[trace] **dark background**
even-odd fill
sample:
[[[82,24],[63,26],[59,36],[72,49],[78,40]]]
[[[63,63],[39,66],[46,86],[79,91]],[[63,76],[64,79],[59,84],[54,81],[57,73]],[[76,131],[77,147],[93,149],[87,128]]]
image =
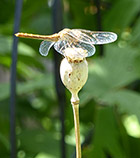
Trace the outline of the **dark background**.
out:
[[[24,0],[23,2],[20,30],[22,32],[42,34],[52,34],[61,28],[81,28],[95,31],[99,30],[110,31],[117,33],[119,39],[114,43],[102,46],[96,46],[96,54],[88,59],[89,67],[89,79],[79,95],[80,99],[80,119],[82,150],[83,158],[140,158],[140,127],[139,123],[140,119],[140,51],[140,1],[138,0],[83,0],[62,0],[62,6],[56,14],[53,0]],[[58,66],[55,59],[58,59],[52,49],[47,57],[42,57],[39,53],[38,49],[41,41],[26,39],[20,39],[18,45],[17,79],[16,84],[17,93],[16,98],[16,130],[17,158],[54,158],[63,157],[72,158],[75,154],[75,139],[72,109],[70,103],[70,94],[66,89],[66,99],[63,92],[59,97],[59,90],[63,89],[57,87],[60,79],[56,78],[56,70]],[[15,1],[7,0],[1,0],[0,3],[0,158],[10,158],[10,119],[9,102],[10,94],[10,78],[11,56],[13,40],[13,30],[15,22],[14,18],[15,10]],[[61,102],[64,106],[64,111],[65,119],[64,123],[65,127],[65,150],[62,150],[62,143],[61,125],[60,117],[62,119]],[[59,12],[61,17],[54,18]],[[57,55],[60,59],[62,55]],[[63,104],[62,101],[67,101]]]

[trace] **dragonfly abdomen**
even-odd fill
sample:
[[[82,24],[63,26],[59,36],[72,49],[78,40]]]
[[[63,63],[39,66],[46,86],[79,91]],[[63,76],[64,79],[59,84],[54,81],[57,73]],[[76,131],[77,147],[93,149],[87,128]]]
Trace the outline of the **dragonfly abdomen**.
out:
[[[23,33],[16,33],[15,36],[25,38],[35,39],[42,40],[53,41],[54,42],[59,41],[57,40],[61,37],[57,34],[54,34],[49,36],[48,34],[48,36],[44,35],[33,34]]]

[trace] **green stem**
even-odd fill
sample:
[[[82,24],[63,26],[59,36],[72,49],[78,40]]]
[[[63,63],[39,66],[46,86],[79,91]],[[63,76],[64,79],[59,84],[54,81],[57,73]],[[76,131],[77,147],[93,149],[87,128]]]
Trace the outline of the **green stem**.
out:
[[[79,117],[79,104],[74,104],[76,105],[72,104],[74,117],[75,132],[76,146],[76,158],[81,158],[81,149],[80,136],[80,132]]]

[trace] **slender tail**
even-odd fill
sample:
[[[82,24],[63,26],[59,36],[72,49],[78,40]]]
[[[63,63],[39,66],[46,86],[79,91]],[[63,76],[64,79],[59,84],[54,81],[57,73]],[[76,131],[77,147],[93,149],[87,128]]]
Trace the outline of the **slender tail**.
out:
[[[30,34],[26,33],[16,33],[15,36],[18,37],[25,38],[36,39],[41,40],[54,41],[54,42],[59,41],[57,40],[61,37],[57,34],[49,35],[48,36],[44,35]]]

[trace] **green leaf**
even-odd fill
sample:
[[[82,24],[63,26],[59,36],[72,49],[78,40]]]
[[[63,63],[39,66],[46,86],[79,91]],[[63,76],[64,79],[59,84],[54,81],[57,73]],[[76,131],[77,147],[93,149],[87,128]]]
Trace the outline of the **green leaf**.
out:
[[[113,91],[115,92],[111,91],[111,92],[104,95],[101,100],[106,104],[109,105],[119,105],[119,108],[120,112],[127,112],[129,114],[135,114],[138,118],[140,122],[140,94],[129,90],[121,90],[119,91]]]
[[[59,143],[60,137],[58,137],[57,133],[45,131],[43,130],[24,130],[19,134],[18,138],[20,139],[21,144],[20,148],[22,148],[27,155],[34,155],[44,153],[43,155],[46,155],[46,158],[50,158],[47,156],[53,157],[51,158],[56,158],[60,157],[61,153],[60,152],[60,141]],[[68,150],[72,151],[73,149],[73,147],[69,145],[68,146]]]
[[[56,98],[53,85],[53,80],[51,75],[49,74],[50,75],[45,76],[47,75],[42,75],[37,78],[36,78],[33,80],[32,80],[25,82],[21,83],[17,83],[17,95],[27,94],[25,95],[27,95],[38,90],[42,89],[47,90],[49,94],[52,94],[50,95],[54,100],[55,96]],[[10,88],[8,83],[2,83],[4,84],[0,84],[0,100],[1,100],[5,99],[9,97],[9,90]]]
[[[140,53],[135,60],[134,67],[135,65],[136,71],[137,72],[139,77],[140,77]]]
[[[139,30],[140,26],[140,18],[138,18],[137,21],[136,21],[134,26],[131,31],[131,37],[129,43],[135,46],[135,47],[139,47],[140,38],[140,34]]]
[[[138,14],[140,6],[140,1],[138,0],[132,0],[134,1],[128,0],[117,0],[119,1],[115,1],[112,8],[109,10],[108,8],[108,13],[109,14],[105,15],[104,19],[103,23],[104,21],[104,27],[106,31],[106,29],[109,30],[113,30],[115,29],[121,31],[130,25],[133,21],[134,17]]]
[[[140,140],[133,137],[129,137],[129,140],[130,144],[129,142],[131,150],[130,151],[131,156],[129,157],[132,158],[132,157],[136,158],[140,157],[140,149],[139,151],[140,147]]]
[[[109,46],[107,49],[107,53],[105,57],[99,59],[95,59],[93,66],[91,66],[90,71],[90,75],[87,83],[82,92],[80,97],[83,104],[93,98],[100,104],[107,105],[118,105],[121,112],[126,112],[129,114],[136,114],[140,121],[140,96],[139,94],[132,91],[125,90],[124,88],[129,84],[133,82],[137,79],[139,78],[139,76],[136,70],[135,63],[137,56],[137,50],[133,50],[132,48],[121,48],[113,47]]]
[[[60,157],[59,148],[59,142],[52,133],[46,131],[38,130],[30,130],[32,131],[26,130],[26,131],[24,130],[19,136],[19,138],[21,142],[21,148],[23,148],[25,152],[30,152],[36,154],[40,152],[44,152],[51,155],[52,156],[57,157],[55,158]]]
[[[105,95],[106,94],[113,90],[113,91],[121,89],[134,81],[139,78],[139,76],[136,70],[135,64],[134,64],[138,54],[137,52],[138,51],[131,48],[132,47],[121,48],[114,46],[107,46],[106,53],[104,57],[103,58],[99,58],[93,59],[93,63],[90,63],[89,61],[89,77],[87,82],[83,89],[84,89],[81,94],[82,95],[81,100],[81,102],[84,102],[92,97],[99,99]]]
[[[97,115],[95,125],[95,133],[94,137],[93,142],[94,147],[92,153],[92,157],[97,158],[106,158],[106,157],[105,153],[110,155],[111,157],[116,158],[125,158],[124,153],[124,151],[121,140],[120,133],[117,123],[115,119],[115,117],[113,113],[113,109],[109,107],[107,108],[105,108],[99,109]]]
[[[9,98],[9,84],[7,83],[0,83],[0,101],[6,99],[8,96]]]
[[[2,143],[8,152],[10,149],[10,148],[9,145],[10,147],[8,139],[3,135],[0,133],[0,145]]]

